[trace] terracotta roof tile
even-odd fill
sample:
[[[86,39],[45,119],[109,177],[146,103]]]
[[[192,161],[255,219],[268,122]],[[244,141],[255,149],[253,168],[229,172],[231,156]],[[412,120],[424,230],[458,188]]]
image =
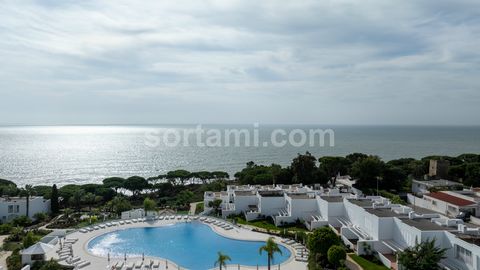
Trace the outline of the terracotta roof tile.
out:
[[[458,206],[465,206],[475,204],[475,202],[471,201],[461,198],[442,192],[432,192],[434,193],[426,194],[425,195],[445,202]]]

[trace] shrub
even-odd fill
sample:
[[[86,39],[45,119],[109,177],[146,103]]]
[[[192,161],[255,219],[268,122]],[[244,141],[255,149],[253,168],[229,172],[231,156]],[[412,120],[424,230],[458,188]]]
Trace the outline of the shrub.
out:
[[[48,216],[46,213],[38,212],[40,213],[36,213],[34,216],[35,220],[38,222],[43,222],[47,220]]]
[[[1,224],[0,227],[0,235],[4,235],[9,234],[12,229],[13,226],[11,224],[7,223],[3,224]]]
[[[313,233],[309,235],[307,245],[310,251],[314,253],[318,253],[323,256],[326,256],[328,251],[331,246],[336,245],[340,245],[341,242],[339,237],[328,227],[321,227],[323,228],[316,229]]]
[[[16,249],[6,260],[8,270],[21,270],[22,266],[21,261],[21,256],[19,253],[19,249]]]
[[[30,218],[26,216],[22,215],[22,216],[17,217],[14,219],[12,221],[13,226],[18,226],[25,227],[31,225],[32,222]]]
[[[338,266],[342,264],[342,260],[343,262],[346,258],[346,253],[343,247],[342,247],[338,245],[334,245],[330,247],[327,253],[327,257],[329,262],[335,266]]]
[[[23,239],[23,247],[26,248],[30,247],[31,246],[40,240],[40,237],[35,235],[32,231],[31,231],[26,234],[26,235]]]

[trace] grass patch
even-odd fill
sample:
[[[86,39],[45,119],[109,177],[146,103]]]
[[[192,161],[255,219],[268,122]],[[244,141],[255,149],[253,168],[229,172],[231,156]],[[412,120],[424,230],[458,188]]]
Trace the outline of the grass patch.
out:
[[[390,270],[386,266],[377,264],[370,261],[366,259],[355,254],[351,254],[347,255],[349,256],[364,269],[373,270]]]
[[[301,228],[293,224],[280,227],[278,227],[271,223],[266,220],[246,221],[244,218],[236,217],[237,224],[248,225],[252,226],[266,230],[273,231],[282,232],[284,229],[288,231],[303,232],[307,232],[306,228]]]

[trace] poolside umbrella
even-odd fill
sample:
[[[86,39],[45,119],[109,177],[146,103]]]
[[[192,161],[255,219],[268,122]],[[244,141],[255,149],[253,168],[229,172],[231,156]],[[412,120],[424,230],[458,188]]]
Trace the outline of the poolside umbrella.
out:
[[[166,260],[166,269],[168,269],[168,260]]]
[[[144,258],[144,253],[142,251],[142,263],[144,261],[145,257]]]
[[[124,259],[125,263],[127,261],[127,257],[125,252],[124,254]]]
[[[108,263],[110,263],[110,253],[108,253],[107,256]]]

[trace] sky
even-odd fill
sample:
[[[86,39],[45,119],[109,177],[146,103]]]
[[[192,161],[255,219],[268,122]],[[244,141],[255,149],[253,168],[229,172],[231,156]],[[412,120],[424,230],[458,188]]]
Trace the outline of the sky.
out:
[[[194,124],[223,123],[376,125],[380,124],[403,125],[480,125],[480,0],[464,1],[423,0],[407,1],[284,0],[146,1],[0,0],[0,124],[140,124],[185,123]]]

